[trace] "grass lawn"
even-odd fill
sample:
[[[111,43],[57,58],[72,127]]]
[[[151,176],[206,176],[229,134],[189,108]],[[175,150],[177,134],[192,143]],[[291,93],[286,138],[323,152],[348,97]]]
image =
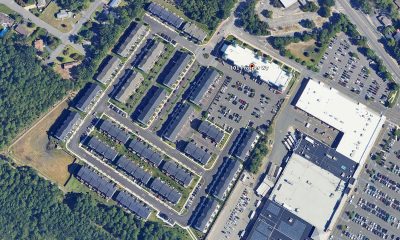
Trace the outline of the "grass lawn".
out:
[[[388,100],[388,106],[392,108],[393,107],[394,107],[397,102],[397,101],[399,97],[399,90],[397,89],[398,90],[394,90],[389,93]]]
[[[27,132],[28,133],[14,143],[10,149],[11,156],[18,165],[30,166],[37,170],[40,174],[63,187],[70,175],[68,171],[68,167],[74,160],[74,158],[61,149],[55,149],[49,148],[49,142],[47,132],[51,126],[59,116],[64,108],[68,106],[67,102],[65,101],[59,105],[38,124]]]
[[[158,76],[161,72],[164,66],[171,58],[174,51],[174,47],[170,44],[164,42],[166,49],[160,58],[156,63],[152,69],[150,70],[149,74],[146,74],[142,71],[136,68],[134,69],[139,72],[143,75],[144,79],[137,89],[136,89],[134,95],[133,93],[124,105],[116,101],[111,101],[117,106],[126,112],[132,114],[142,98],[148,91],[153,84],[157,79]],[[160,39],[156,39],[160,41]]]
[[[63,20],[58,20],[55,15],[59,12],[60,8],[53,0],[46,8],[40,16],[40,20],[41,19],[46,22],[63,32],[68,32],[72,30],[73,24],[77,24],[75,23],[81,18],[80,14],[77,14],[76,18],[71,17],[71,18]]]
[[[0,4],[0,12],[7,14],[14,14],[17,12],[15,12],[9,8],[5,5],[4,4]]]
[[[319,62],[323,55],[326,49],[322,49],[316,46],[316,41],[312,39],[312,40],[307,41],[305,42],[291,43],[285,48],[288,50],[297,58],[298,58],[302,61],[304,61],[309,65],[315,65]]]
[[[73,54],[83,55],[70,45],[67,45],[63,50],[59,56],[57,58],[55,62],[57,64],[61,64],[71,62],[75,60],[70,56]],[[64,54],[65,53],[67,54]]]

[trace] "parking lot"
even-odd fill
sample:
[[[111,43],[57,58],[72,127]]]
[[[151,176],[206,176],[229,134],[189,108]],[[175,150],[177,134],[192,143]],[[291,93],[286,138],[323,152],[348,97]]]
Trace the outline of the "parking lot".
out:
[[[246,74],[243,76],[238,73],[233,76],[227,76],[224,81],[220,90],[209,108],[209,119],[216,124],[225,129],[229,132],[233,129],[239,129],[242,127],[247,125],[255,127],[262,126],[260,125],[268,126],[272,118],[278,111],[284,99],[284,95],[275,94],[268,84],[260,80],[253,80]]]
[[[379,77],[371,67],[373,63],[368,61],[362,54],[358,53],[357,47],[351,44],[347,36],[341,34],[334,38],[330,43],[323,57],[318,65],[321,69],[321,73],[326,77],[334,81],[353,93],[357,100],[365,100],[379,103],[385,106],[389,91],[387,85],[389,82]]]
[[[400,142],[394,139],[393,128],[389,126],[386,130],[379,145],[374,150],[372,156],[373,160],[369,162],[360,177],[354,193],[350,198],[345,210],[331,238],[332,239],[359,239],[363,240],[370,239],[400,239],[400,219],[398,218],[400,211],[400,200],[399,196],[400,186],[400,162],[397,156],[400,149]]]
[[[253,188],[255,184],[255,180],[246,174],[244,174],[232,193],[232,195],[225,207],[219,216],[219,220],[210,232],[209,239],[222,239],[239,240],[241,235],[244,231],[254,215],[252,214],[261,203],[261,198],[254,193]]]

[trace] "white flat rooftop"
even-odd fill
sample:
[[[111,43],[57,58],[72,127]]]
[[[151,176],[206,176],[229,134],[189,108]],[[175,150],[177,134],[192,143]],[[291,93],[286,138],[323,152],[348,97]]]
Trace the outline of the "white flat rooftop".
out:
[[[344,189],[344,182],[339,178],[299,155],[293,154],[290,159],[281,176],[275,186],[270,196],[270,199],[285,207],[304,220],[313,225],[321,232],[323,232],[328,221],[335,210],[334,207],[339,200]]]
[[[385,120],[385,116],[379,114],[373,111],[366,106],[351,99],[335,89],[321,82],[309,80],[299,99],[296,104],[297,107],[310,114],[329,125],[341,131],[343,135],[336,149],[336,151],[362,165],[368,156],[371,149],[380,131]]]
[[[249,66],[252,64],[255,66],[251,72],[262,80],[278,87],[281,91],[285,90],[292,77],[291,73],[284,71],[281,66],[271,61],[264,59],[258,56],[251,50],[238,45],[229,44],[225,44],[222,49],[224,53],[224,59],[231,61],[235,65],[244,69],[250,72]]]
[[[280,0],[280,1],[285,8],[286,8],[292,5],[298,1],[296,0]]]

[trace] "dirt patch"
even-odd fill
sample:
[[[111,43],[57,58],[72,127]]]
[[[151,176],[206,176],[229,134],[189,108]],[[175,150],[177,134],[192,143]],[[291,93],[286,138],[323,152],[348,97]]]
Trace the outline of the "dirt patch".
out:
[[[18,165],[30,166],[37,170],[40,174],[62,186],[65,184],[69,177],[68,166],[73,162],[74,158],[61,149],[56,149],[53,145],[49,143],[47,132],[52,125],[60,115],[63,109],[68,106],[66,100],[60,104],[41,120],[36,126],[32,128],[21,138],[14,143],[10,149],[10,152],[12,157]]]

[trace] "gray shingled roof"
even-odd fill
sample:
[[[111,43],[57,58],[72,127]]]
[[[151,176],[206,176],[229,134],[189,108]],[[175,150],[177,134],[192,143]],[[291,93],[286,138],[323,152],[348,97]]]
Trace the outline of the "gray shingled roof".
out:
[[[96,77],[96,80],[104,84],[108,82],[111,78],[113,73],[114,73],[121,61],[118,57],[112,56],[114,57],[109,58],[109,59],[106,65],[101,69],[99,69],[99,71]]]
[[[211,158],[211,154],[203,149],[199,147],[194,143],[193,142],[189,142],[186,146],[184,150],[184,152],[190,156],[195,160],[199,162],[204,165],[206,165],[210,159]]]
[[[94,137],[90,137],[89,141],[88,141],[84,144],[90,149],[95,152],[96,152],[96,154],[110,161],[112,161],[118,156],[118,152],[113,149],[108,145],[99,140],[98,138]]]
[[[156,42],[147,50],[145,54],[141,60],[138,65],[138,68],[147,73],[152,69],[156,61],[160,59],[159,58],[164,51],[164,49],[165,45],[161,42]]]
[[[117,160],[116,165],[134,178],[141,183],[145,185],[149,182],[152,177],[152,175],[147,172],[142,168],[131,160],[124,156],[122,156]]]
[[[193,23],[189,22],[188,22],[184,25],[183,30],[183,31],[199,42],[202,42],[207,37],[207,33],[198,27]]]
[[[102,131],[108,135],[112,138],[123,144],[126,144],[130,137],[128,133],[121,129],[120,128],[109,121],[107,120],[101,120],[101,122],[98,128]]]
[[[161,155],[149,147],[148,145],[141,141],[135,140],[137,139],[132,139],[128,146],[129,150],[130,149],[138,155],[144,158],[151,163],[157,167],[162,163],[163,159]]]
[[[166,66],[172,66],[168,69],[164,69],[161,77],[162,79],[162,83],[166,86],[170,88],[171,88],[176,81],[180,78],[182,73],[185,69],[186,67],[189,63],[191,59],[191,55],[185,52],[177,51]],[[164,75],[167,70],[167,72],[165,76]]]
[[[252,145],[256,140],[258,137],[258,133],[255,131],[250,129],[246,129],[238,138],[240,138],[239,141],[238,145],[236,146],[235,155],[237,157],[244,161],[249,156],[250,152],[252,149]]]
[[[160,18],[162,20],[166,22],[174,27],[178,29],[181,27],[184,22],[184,20],[180,17],[176,15],[168,10],[157,4],[153,2],[149,4],[148,11]]]
[[[182,168],[176,163],[172,161],[166,161],[162,167],[161,169],[169,175],[173,177],[175,179],[181,184],[185,187],[189,186],[193,178],[193,175],[189,172],[186,170]]]
[[[134,94],[134,91],[138,88],[140,84],[144,79],[141,73],[135,72],[131,70],[128,70],[125,75],[121,78],[119,82],[119,86],[115,95],[114,98],[118,101],[122,103],[126,103],[130,96]]]
[[[141,123],[145,125],[147,125],[151,118],[155,112],[155,111],[160,105],[167,95],[167,93],[164,89],[160,88],[157,88],[157,89],[148,100],[146,104],[140,112],[139,117],[138,115],[137,120]]]
[[[189,95],[189,100],[195,104],[199,106],[201,106],[201,101],[210,87],[220,76],[220,74],[215,69],[211,68],[208,68],[200,74],[202,75],[198,77],[196,81],[192,83],[190,97]]]
[[[156,180],[155,178],[150,186],[151,189],[158,194],[170,202],[174,204],[177,204],[181,198],[182,196],[182,194],[178,191],[170,186],[164,182],[163,183],[160,179],[156,178]]]
[[[147,27],[140,23],[137,23],[133,29],[128,29],[129,32],[125,32],[124,36],[126,36],[118,45],[116,51],[116,53],[123,57],[128,57],[129,52],[130,50],[134,45],[139,43],[142,38],[143,38],[147,31]]]
[[[222,140],[224,136],[224,132],[220,129],[209,122],[207,121],[202,121],[198,128],[198,131],[202,134],[209,138],[218,143]]]
[[[201,202],[199,204],[196,210],[196,215],[192,224],[194,228],[202,232],[206,232],[206,227],[208,222],[209,222],[212,215],[216,210],[218,203],[216,200],[208,198],[203,198]]]
[[[111,182],[108,181],[95,172],[84,166],[82,166],[79,170],[77,174],[77,178],[85,182],[90,186],[101,193],[102,194],[107,198],[111,198],[113,196],[117,189],[115,185]]]
[[[240,170],[241,166],[240,162],[233,159],[227,158],[223,163],[214,177],[212,182],[212,186],[210,192],[213,196],[221,200],[224,200],[226,196],[225,195],[227,190],[229,186],[233,180],[236,173]]]
[[[53,135],[58,139],[62,141],[65,140],[66,136],[71,132],[73,127],[77,122],[80,118],[79,114],[77,112],[73,112],[69,110],[64,110],[65,116],[61,115],[62,119],[58,119],[55,123],[59,126],[58,127],[54,133]]]
[[[192,114],[194,110],[189,104],[185,103],[180,106],[180,107],[176,108],[176,109],[172,115],[171,119],[170,119],[166,122],[167,126],[163,134],[163,137],[168,140],[172,142],[175,142],[182,128],[185,124],[186,122]]]
[[[146,219],[150,216],[151,210],[148,206],[142,203],[138,200],[126,192],[120,191],[116,197],[116,201],[124,207],[141,218]]]
[[[83,112],[86,112],[87,108],[91,102],[92,102],[96,95],[98,95],[101,90],[101,88],[99,85],[92,83],[87,83],[83,89],[81,90],[77,96],[78,99],[75,105],[75,107],[79,110]]]

